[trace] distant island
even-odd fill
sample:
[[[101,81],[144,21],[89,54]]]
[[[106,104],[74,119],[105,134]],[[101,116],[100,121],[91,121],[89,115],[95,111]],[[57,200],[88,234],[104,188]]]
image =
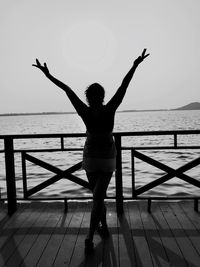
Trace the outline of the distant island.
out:
[[[172,110],[200,110],[200,102],[194,102],[192,103],[191,103],[187,105],[174,109]]]
[[[192,103],[182,106],[178,108],[172,109],[156,109],[138,110],[129,110],[117,111],[120,112],[138,112],[161,111],[170,111],[193,110],[200,110],[200,102],[192,102]],[[70,112],[47,112],[29,113],[8,113],[0,114],[0,116],[23,116],[40,115],[49,115],[72,114],[76,114],[76,112],[72,112],[74,111]]]
[[[184,106],[178,107],[180,108],[170,109],[149,109],[145,110],[147,109],[143,110],[129,110],[119,111],[122,112],[147,112],[152,111],[150,112],[155,111],[171,111],[186,110],[200,110],[200,102],[193,102]]]

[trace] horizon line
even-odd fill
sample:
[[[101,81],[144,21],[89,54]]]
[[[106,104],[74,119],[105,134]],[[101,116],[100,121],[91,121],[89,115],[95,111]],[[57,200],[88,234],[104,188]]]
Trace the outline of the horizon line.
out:
[[[142,112],[159,111],[165,111],[190,110],[200,110],[200,102],[193,102],[186,105],[182,106],[178,108],[172,109],[148,109],[134,110],[130,109],[126,110],[121,110],[117,111],[118,113],[127,112]],[[50,111],[46,112],[22,112],[4,113],[0,113],[0,116],[15,116],[26,115],[24,116],[33,115],[48,115],[65,114],[75,114],[78,112],[74,111]]]

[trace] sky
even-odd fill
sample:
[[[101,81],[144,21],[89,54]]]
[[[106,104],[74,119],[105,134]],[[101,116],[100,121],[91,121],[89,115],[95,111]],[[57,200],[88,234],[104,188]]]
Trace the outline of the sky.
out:
[[[0,68],[1,77],[0,82],[0,113],[41,112],[75,111],[73,107],[62,90],[50,82],[39,69],[32,67],[37,57],[42,63],[46,62],[51,74],[72,88],[83,101],[85,101],[84,91],[92,82],[98,82],[104,87],[106,92],[105,103],[110,99],[120,85],[124,77],[131,67],[134,61],[146,47],[150,55],[137,69],[129,86],[123,102],[118,110],[162,109],[179,107],[192,102],[200,102],[200,17],[200,0],[70,0],[0,0],[0,57],[1,61]]]

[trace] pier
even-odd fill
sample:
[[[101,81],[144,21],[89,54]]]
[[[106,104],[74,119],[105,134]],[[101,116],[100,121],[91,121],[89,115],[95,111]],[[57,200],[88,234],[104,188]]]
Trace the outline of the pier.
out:
[[[185,266],[198,267],[200,262],[200,214],[194,211],[192,201],[152,201],[151,214],[146,211],[146,201],[138,200],[140,201],[128,201],[124,202],[124,211],[123,215],[117,216],[115,202],[107,201],[108,215],[108,223],[110,231],[110,238],[103,240],[96,233],[94,238],[95,250],[94,255],[85,257],[84,252],[84,241],[87,234],[89,223],[89,211],[92,203],[88,201],[82,202],[68,202],[68,211],[64,213],[64,207],[63,202],[42,202],[18,203],[18,208],[12,217],[8,216],[5,204],[1,204],[0,211],[0,266],[13,267],[22,266],[26,267],[35,266],[47,267],[52,266],[62,267],[63,266],[89,266],[93,267],[98,266],[122,266],[131,267],[136,266],[140,267],[167,266],[183,267]]]
[[[63,170],[37,157],[37,152],[82,151],[83,147],[67,147],[65,141],[69,138],[84,138],[86,134],[60,134],[14,135],[0,136],[4,145],[0,152],[4,154],[5,162],[5,174],[7,189],[6,197],[0,198],[0,266],[86,266],[195,266],[200,266],[200,234],[199,195],[171,197],[167,196],[159,197],[152,196],[144,197],[143,193],[175,177],[180,179],[200,189],[200,180],[188,175],[187,171],[195,167],[199,167],[200,161],[199,152],[194,159],[176,169],[168,166],[146,154],[145,151],[181,150],[200,151],[200,144],[180,141],[185,135],[189,141],[193,135],[200,136],[200,130],[188,131],[166,131],[114,133],[117,152],[117,166],[115,174],[115,181],[116,191],[115,196],[106,198],[108,210],[108,222],[110,230],[110,238],[103,240],[96,233],[95,238],[95,252],[93,256],[85,257],[84,252],[84,240],[88,231],[89,223],[89,215],[92,199],[85,197],[72,197],[68,196],[62,197],[38,198],[33,195],[41,190],[64,178],[86,188],[90,188],[88,182],[73,174],[81,168],[81,162],[74,162],[73,166]],[[139,159],[165,172],[162,176],[140,187],[136,186],[135,176],[136,172],[135,159]],[[28,175],[28,162],[52,172],[52,177],[30,188],[27,183]],[[16,147],[15,141],[20,140],[49,139],[57,140],[58,147],[50,148],[24,148]],[[131,197],[125,197],[123,191],[123,151],[129,151],[131,171]],[[122,138],[127,137],[139,137],[154,136],[156,141],[159,137],[168,137],[168,144],[161,140],[159,145],[155,144],[123,145]],[[21,159],[23,196],[19,198],[16,191],[15,154],[20,154]]]

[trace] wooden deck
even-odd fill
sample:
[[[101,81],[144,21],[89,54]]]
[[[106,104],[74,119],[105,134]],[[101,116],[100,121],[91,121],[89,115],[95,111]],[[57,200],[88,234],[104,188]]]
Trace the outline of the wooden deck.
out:
[[[85,202],[70,202],[68,213],[64,213],[64,207],[63,203],[55,203],[35,202],[18,204],[18,210],[12,217],[8,217],[5,204],[0,204],[0,266],[14,267],[21,266],[25,267],[34,266],[40,266],[44,267],[53,266],[75,266],[79,267],[88,266],[122,266],[126,267],[131,266],[175,266],[179,267],[190,266],[200,267],[200,214],[193,210],[193,202],[188,201],[182,202],[152,202],[152,214],[147,213],[147,205],[145,201],[133,201],[124,203],[125,212],[123,216],[117,218],[115,203],[107,202],[108,210],[108,222],[110,229],[111,235],[109,239],[103,240],[97,235],[95,235],[95,252],[93,256],[85,257],[84,252],[84,241],[88,231],[91,203]]]

